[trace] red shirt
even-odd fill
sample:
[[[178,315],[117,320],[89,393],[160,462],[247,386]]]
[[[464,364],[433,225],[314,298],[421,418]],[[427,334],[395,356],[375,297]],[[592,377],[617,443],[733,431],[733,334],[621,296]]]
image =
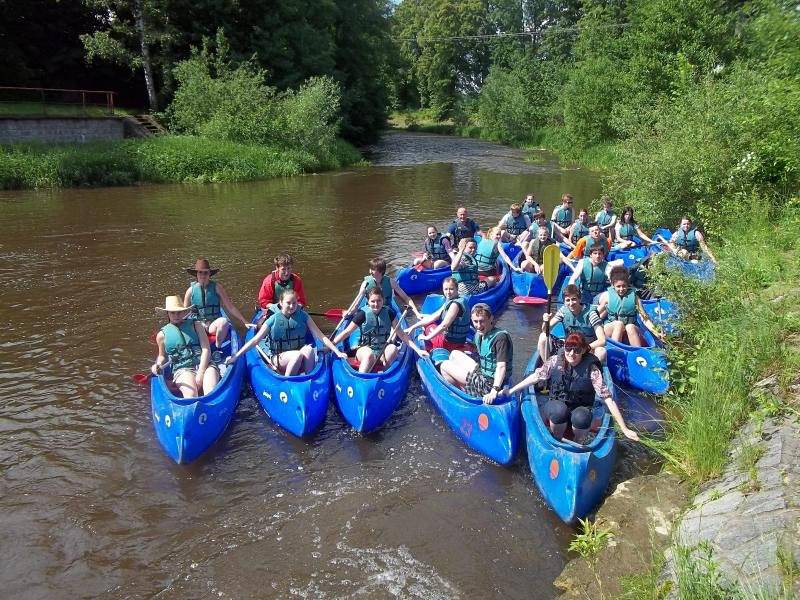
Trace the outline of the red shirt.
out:
[[[268,304],[273,304],[279,301],[274,296],[275,289],[274,284],[278,279],[277,269],[265,277],[260,288],[258,296],[258,303],[261,308],[266,308]],[[290,277],[294,291],[297,293],[298,301],[302,306],[306,306],[307,303],[301,277],[296,273],[292,273]]]

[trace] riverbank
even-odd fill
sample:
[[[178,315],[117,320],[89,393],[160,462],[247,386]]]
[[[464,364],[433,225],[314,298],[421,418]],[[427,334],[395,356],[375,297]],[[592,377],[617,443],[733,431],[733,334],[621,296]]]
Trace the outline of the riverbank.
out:
[[[186,182],[193,183],[250,181],[331,170],[363,163],[364,159],[355,147],[342,140],[337,140],[329,147],[315,155],[307,151],[223,141],[199,137],[169,135],[165,136],[83,144],[53,145],[33,144],[0,146],[0,189],[26,189],[92,186],[120,186],[148,183]]]

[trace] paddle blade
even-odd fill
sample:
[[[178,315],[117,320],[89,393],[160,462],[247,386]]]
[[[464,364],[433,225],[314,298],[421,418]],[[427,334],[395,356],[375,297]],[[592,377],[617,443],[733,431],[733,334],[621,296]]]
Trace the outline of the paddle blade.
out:
[[[514,304],[535,305],[542,305],[547,303],[547,299],[533,296],[515,296],[512,300]]]
[[[149,342],[153,345],[157,345],[157,339],[156,341],[157,332],[155,331],[153,331],[149,337]]]
[[[133,381],[138,384],[145,384],[149,382],[151,375],[143,373],[135,373],[132,377]]]
[[[332,320],[336,320],[341,319],[344,315],[346,311],[344,308],[333,308],[323,313],[324,317]]]
[[[549,294],[552,294],[559,271],[560,259],[560,252],[558,246],[554,244],[545,248],[543,254],[543,278]]]

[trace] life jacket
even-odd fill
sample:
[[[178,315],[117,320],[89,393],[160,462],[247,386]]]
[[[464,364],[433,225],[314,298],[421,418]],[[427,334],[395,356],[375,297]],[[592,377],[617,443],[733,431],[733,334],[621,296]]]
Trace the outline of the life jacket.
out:
[[[477,285],[479,281],[478,272],[478,265],[476,257],[468,254],[464,253],[458,266],[457,269],[452,271],[452,276],[455,281],[468,287]]]
[[[291,275],[288,281],[284,282],[281,281],[276,271],[272,279],[273,289],[273,303],[279,303],[283,293],[286,290],[294,289],[294,274]]]
[[[457,246],[462,238],[470,238],[474,236],[476,230],[472,228],[472,221],[468,220],[466,224],[462,224],[457,218],[453,223],[455,231],[454,236],[454,245]]]
[[[478,245],[474,257],[477,263],[479,272],[494,270],[499,256],[499,244],[497,244],[492,240],[486,239],[482,239]]]
[[[377,315],[369,308],[360,309],[365,315],[365,321],[360,327],[359,333],[358,346],[369,346],[375,351],[380,351],[386,343],[391,333],[392,325],[388,307],[384,305]]]
[[[200,345],[198,336],[194,326],[194,322],[185,320],[180,325],[168,324],[160,329],[165,337],[164,343],[166,352],[170,359],[173,371],[184,368],[195,368],[199,366],[202,349]]]
[[[560,227],[565,228],[569,227],[574,221],[574,212],[572,207],[566,208],[562,207],[557,210],[555,214],[554,220]]]
[[[498,328],[494,328],[485,336],[479,333],[475,334],[474,342],[479,354],[479,359],[480,369],[483,375],[489,380],[493,380],[497,365],[497,360],[492,348],[493,341],[500,335],[509,335],[506,331]],[[509,340],[509,348],[510,352],[506,366],[506,372],[505,381],[511,377],[513,362],[513,347]]]
[[[599,293],[606,290],[609,285],[609,280],[606,274],[606,270],[608,266],[608,262],[604,260],[598,265],[594,266],[589,259],[584,259],[580,278],[582,290],[589,293],[592,297]]]
[[[619,235],[622,239],[629,240],[636,234],[636,225],[632,223],[624,223],[620,225],[619,231]]]
[[[543,242],[538,239],[533,240],[529,248],[529,252],[535,259],[537,263],[541,265],[543,262],[543,253],[546,247],[555,244],[555,240],[549,238]]]
[[[598,242],[592,239],[589,235],[584,236],[585,243],[583,251],[583,256],[588,258],[590,255],[590,248]],[[600,238],[598,241],[605,246],[606,250],[608,250],[607,239],[605,234],[601,234]]]
[[[385,275],[382,277],[380,285],[378,285],[375,279],[372,275],[365,276],[363,282],[367,284],[364,289],[367,290],[373,287],[376,287],[380,289],[384,297],[384,305],[390,305],[393,297],[393,289],[389,277]]]
[[[621,321],[625,324],[631,324],[636,322],[637,310],[635,289],[631,287],[628,292],[624,297],[620,297],[612,285],[608,290],[608,314],[606,320],[607,324],[614,321]]]
[[[545,225],[539,225],[538,222],[533,222],[529,229],[532,239],[536,239],[538,234],[538,230],[542,227],[546,229],[548,233],[548,237],[554,237],[554,229],[550,220],[545,220]]]
[[[609,225],[613,219],[615,214],[613,210],[609,212],[603,209],[598,212],[596,219],[597,223],[602,227]]]
[[[471,317],[469,309],[464,298],[460,297],[447,301],[442,314],[445,315],[453,304],[457,304],[461,309],[461,314],[450,325],[444,332],[444,337],[446,341],[457,344],[464,343],[467,338],[471,323]]]
[[[210,281],[205,289],[197,282],[191,283],[191,301],[197,309],[197,319],[204,321],[213,321],[222,316],[221,309],[221,301],[217,293],[215,281]]]
[[[443,236],[438,232],[436,236],[432,241],[430,238],[426,238],[425,243],[425,250],[432,260],[445,260],[449,259],[449,255],[442,242]]]
[[[578,315],[574,315],[570,309],[563,305],[559,310],[562,317],[562,321],[566,334],[577,332],[581,333],[586,339],[588,343],[594,342],[597,338],[593,327],[589,321],[589,316],[591,312],[596,311],[596,307],[592,305],[583,305],[581,311]]]
[[[302,309],[298,308],[293,314],[288,317],[281,312],[275,313],[268,319],[269,329],[269,349],[272,355],[276,355],[283,352],[294,350],[298,350],[304,346],[306,341],[308,315]]]
[[[685,232],[681,229],[678,230],[676,240],[675,242],[678,247],[692,253],[696,253],[700,247],[696,235],[696,229],[692,228],[689,232]]]
[[[596,394],[591,381],[591,371],[594,366],[601,368],[600,362],[593,354],[588,352],[584,354],[581,360],[575,367],[571,367],[566,361],[563,350],[561,350],[554,366],[550,373],[549,382],[549,399],[564,401],[570,410],[582,406],[591,408],[594,404]]]
[[[584,224],[580,221],[576,221],[572,226],[570,233],[570,240],[574,243],[581,238],[589,235],[589,230],[588,226]]]
[[[533,203],[524,202],[521,208],[522,215],[528,216],[531,221],[533,221],[533,214],[540,211],[540,206],[538,202],[534,201]]]
[[[517,236],[527,229],[526,219],[523,213],[516,217],[508,213],[503,221],[506,226],[506,231],[513,236]]]

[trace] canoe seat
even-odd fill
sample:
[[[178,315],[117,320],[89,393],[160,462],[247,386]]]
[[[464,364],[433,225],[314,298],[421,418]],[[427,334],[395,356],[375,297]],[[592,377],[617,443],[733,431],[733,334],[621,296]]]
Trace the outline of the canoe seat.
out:
[[[347,359],[349,364],[354,370],[358,371],[360,364],[358,359],[354,356]],[[378,361],[372,368],[371,373],[376,373],[384,371],[384,366],[382,362]]]

